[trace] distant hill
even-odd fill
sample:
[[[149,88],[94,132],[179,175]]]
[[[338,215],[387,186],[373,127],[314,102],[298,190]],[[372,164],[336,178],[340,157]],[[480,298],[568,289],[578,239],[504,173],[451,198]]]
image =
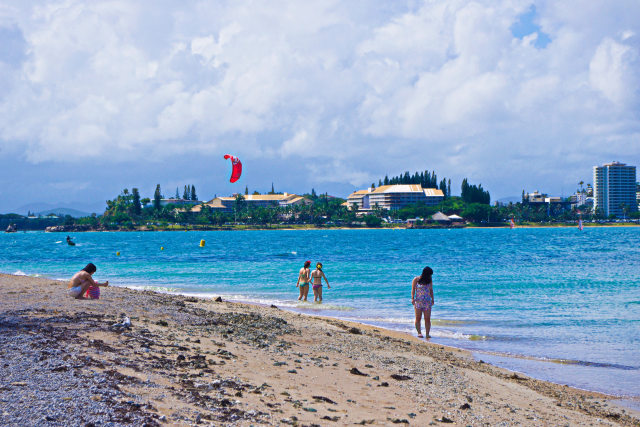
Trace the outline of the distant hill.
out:
[[[507,205],[510,203],[514,203],[514,204],[522,201],[522,197],[520,196],[513,196],[509,197],[505,197],[497,200],[495,201],[500,204]]]
[[[36,212],[36,216],[45,216],[50,214],[54,214],[60,217],[65,217],[63,216],[69,215],[75,218],[85,217],[92,215],[89,213],[70,208],[55,208],[53,209],[49,209],[38,212]]]
[[[104,209],[100,210],[90,210],[92,206],[82,206],[72,203],[71,204],[81,208],[79,209],[65,207],[62,203],[58,204],[44,203],[30,203],[8,211],[5,213],[16,213],[21,215],[25,215],[29,212],[39,215],[46,215],[52,213],[59,216],[71,215],[71,216],[76,218],[85,216],[89,216],[93,212],[102,213]]]

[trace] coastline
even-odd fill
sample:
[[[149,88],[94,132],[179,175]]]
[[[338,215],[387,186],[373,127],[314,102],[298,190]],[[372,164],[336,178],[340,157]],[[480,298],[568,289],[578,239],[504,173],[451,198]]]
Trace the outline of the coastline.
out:
[[[408,227],[402,224],[394,224],[393,226],[377,227],[321,227],[315,226],[293,227],[218,227],[202,226],[198,227],[193,225],[176,227],[172,226],[164,227],[152,227],[142,226],[131,229],[70,229],[48,230],[19,230],[16,232],[29,232],[40,231],[49,233],[80,233],[103,232],[168,232],[173,231],[177,232],[198,231],[307,231],[354,230],[424,230],[428,229],[433,230],[456,229],[508,229],[512,227],[506,222],[504,225],[488,226],[481,226],[473,224],[468,224],[461,226],[416,226]],[[517,225],[513,228],[521,228],[525,229],[538,228],[546,229],[577,228],[577,224],[560,224],[556,225],[544,224],[528,224],[524,225]],[[585,223],[583,228],[627,228],[640,227],[640,223],[625,223],[599,224]]]
[[[117,422],[186,425],[194,422],[248,424],[302,424],[405,423],[419,425],[450,420],[461,425],[484,423],[640,425],[640,413],[616,405],[617,397],[575,389],[535,379],[474,360],[467,351],[424,342],[408,335],[367,325],[262,306],[115,287],[102,288],[101,300],[79,301],[66,296],[66,283],[45,278],[0,274],[2,341],[1,362],[10,364],[9,375],[0,381],[2,399],[23,401],[20,409],[10,403],[0,419],[3,424],[31,424],[47,416],[59,422],[69,411],[89,423],[92,416],[74,411],[89,407]],[[85,379],[106,377],[105,388],[83,380],[75,388],[46,392],[56,377],[66,377],[74,373]],[[51,404],[54,399],[62,412],[45,415],[37,410]],[[131,329],[112,328],[126,314],[132,321]],[[21,358],[29,361],[29,369],[15,369]],[[30,344],[21,350],[20,342]]]

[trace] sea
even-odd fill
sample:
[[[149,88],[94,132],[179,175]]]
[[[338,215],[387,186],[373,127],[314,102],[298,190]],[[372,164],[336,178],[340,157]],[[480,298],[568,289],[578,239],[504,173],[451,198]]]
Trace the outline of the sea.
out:
[[[432,267],[435,302],[432,312],[432,342],[470,350],[476,359],[554,383],[611,394],[637,402],[640,395],[640,227],[585,227],[582,232],[576,228],[423,229],[199,231],[69,233],[77,245],[68,246],[65,234],[37,232],[0,233],[0,272],[67,280],[90,261],[97,265],[96,280],[109,280],[111,285],[176,293],[268,305],[305,314],[339,318],[416,335],[411,297],[411,281],[426,266]],[[332,289],[323,288],[324,303],[298,302],[297,275],[305,260],[322,263]]]

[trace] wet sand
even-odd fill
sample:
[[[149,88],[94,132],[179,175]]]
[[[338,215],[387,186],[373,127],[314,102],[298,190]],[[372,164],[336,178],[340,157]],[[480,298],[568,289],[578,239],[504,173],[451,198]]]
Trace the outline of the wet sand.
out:
[[[68,296],[66,283],[40,278],[0,275],[0,362],[4,368],[0,383],[0,425],[78,425],[114,423],[136,425],[356,425],[500,425],[640,425],[640,414],[618,406],[612,397],[537,380],[474,360],[468,352],[432,344],[407,335],[368,326],[319,317],[306,316],[270,307],[257,306],[114,287],[103,288],[100,300],[76,300]],[[118,326],[126,315],[131,320],[131,327]]]

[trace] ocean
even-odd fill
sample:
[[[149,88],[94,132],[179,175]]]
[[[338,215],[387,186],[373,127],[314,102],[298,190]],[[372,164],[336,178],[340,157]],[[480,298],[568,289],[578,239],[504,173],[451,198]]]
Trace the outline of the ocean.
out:
[[[70,233],[77,246],[67,246],[64,234],[38,232],[0,233],[0,272],[67,279],[89,262],[97,264],[96,280],[109,280],[111,285],[213,297],[262,304],[274,304],[281,308],[307,314],[329,316],[415,334],[410,296],[411,280],[427,265],[433,268],[435,304],[432,313],[432,342],[467,349],[478,359],[528,375],[561,384],[628,397],[640,397],[640,227],[584,228],[569,228],[458,229],[407,230],[403,229],[365,230],[123,232]],[[324,287],[324,303],[297,302],[298,291],[295,286],[299,269],[306,260],[321,261],[332,288]]]

